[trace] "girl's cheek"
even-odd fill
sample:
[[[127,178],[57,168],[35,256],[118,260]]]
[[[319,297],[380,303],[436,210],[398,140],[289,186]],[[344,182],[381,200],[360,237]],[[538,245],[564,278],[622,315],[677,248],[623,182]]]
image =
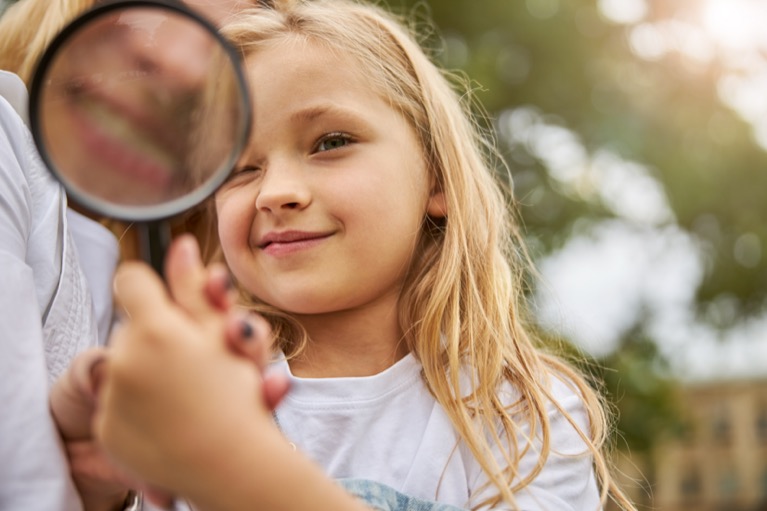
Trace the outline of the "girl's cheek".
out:
[[[218,208],[218,232],[220,245],[227,259],[238,249],[247,249],[249,241],[250,225],[250,219],[244,215],[237,213],[237,209],[230,203]]]
[[[231,242],[232,231],[232,224],[228,208],[224,207],[217,201],[217,207],[216,207],[218,226],[217,224],[219,240],[222,248],[226,252]]]

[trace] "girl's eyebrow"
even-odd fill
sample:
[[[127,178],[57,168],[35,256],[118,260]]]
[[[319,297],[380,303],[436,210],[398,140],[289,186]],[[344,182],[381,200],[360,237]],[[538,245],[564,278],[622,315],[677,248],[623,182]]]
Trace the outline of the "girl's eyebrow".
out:
[[[305,108],[291,114],[290,119],[291,123],[301,123],[314,121],[319,118],[329,116],[350,121],[361,121],[362,117],[352,110],[331,104],[325,105],[318,105]]]

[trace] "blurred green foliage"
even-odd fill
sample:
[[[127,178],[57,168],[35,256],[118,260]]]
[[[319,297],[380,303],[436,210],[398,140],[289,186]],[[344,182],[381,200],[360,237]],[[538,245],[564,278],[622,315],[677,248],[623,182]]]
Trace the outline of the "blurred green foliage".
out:
[[[719,100],[717,85],[722,62],[692,65],[677,54],[649,62],[638,57],[630,49],[626,27],[606,21],[599,13],[596,0],[481,0],[441,0],[431,2],[392,0],[388,3],[399,13],[408,13],[415,21],[427,13],[447,42],[442,45],[430,39],[440,61],[448,68],[462,70],[478,83],[477,95],[494,119],[507,110],[529,105],[552,123],[574,132],[588,152],[609,149],[623,158],[644,165],[664,188],[676,222],[698,240],[705,251],[706,276],[696,293],[699,319],[721,329],[749,316],[763,313],[767,288],[767,258],[758,257],[746,266],[735,255],[736,242],[744,233],[756,241],[756,254],[766,254],[767,226],[767,154],[754,142],[750,126]],[[623,340],[621,349],[601,361],[607,393],[620,407],[620,430],[632,449],[646,450],[661,431],[680,427],[674,399],[675,383],[658,351],[639,324]],[[546,170],[544,163],[523,145],[507,145],[499,141],[511,168],[527,234],[536,241],[535,252],[540,257],[563,245],[582,222],[595,221],[613,216],[609,209],[562,190]],[[705,312],[722,300],[730,305],[731,314],[712,318]]]
[[[686,425],[681,409],[680,395],[677,382],[667,376],[668,372],[654,342],[643,336],[641,332],[637,332],[624,343],[622,348],[600,361],[601,377],[608,400],[617,406],[617,427],[620,438],[616,443],[617,448],[627,448],[636,452],[649,452],[655,443],[664,436],[681,434]]]
[[[442,0],[430,3],[390,0],[396,12],[429,12],[440,32],[454,42],[444,45],[439,57],[448,68],[462,69],[481,86],[478,98],[496,118],[504,110],[530,104],[547,117],[575,132],[589,152],[606,147],[627,159],[647,165],[664,187],[678,224],[695,235],[709,248],[708,272],[697,296],[702,305],[722,295],[734,298],[743,314],[761,312],[767,291],[767,260],[745,267],[734,258],[734,242],[744,233],[755,233],[765,254],[767,203],[767,154],[754,143],[749,126],[718,100],[716,79],[720,70],[716,62],[706,66],[693,66],[674,56],[655,61],[644,61],[631,52],[623,26],[610,23],[600,16],[595,0],[482,0]],[[575,220],[610,216],[610,212],[557,191],[540,162],[521,147],[506,148],[513,173],[526,179],[516,181],[516,195],[521,201],[526,228],[550,250],[569,236]],[[538,187],[546,198],[526,207],[525,198]]]
[[[627,452],[648,454],[660,439],[679,435],[687,427],[681,405],[680,383],[670,374],[668,366],[658,351],[657,345],[637,327],[626,336],[621,348],[604,357],[596,359],[591,357],[566,339],[550,331],[539,331],[538,335],[544,348],[571,362],[588,376],[594,387],[601,392],[609,404],[608,414],[615,427],[613,441],[614,447]]]

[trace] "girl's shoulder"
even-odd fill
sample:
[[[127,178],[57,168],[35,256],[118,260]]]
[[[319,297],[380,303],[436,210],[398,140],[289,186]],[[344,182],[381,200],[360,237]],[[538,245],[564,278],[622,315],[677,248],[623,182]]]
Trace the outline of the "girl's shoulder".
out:
[[[517,482],[531,475],[533,479],[523,488],[514,494],[520,509],[594,510],[599,509],[600,496],[593,467],[594,453],[589,444],[591,433],[591,417],[589,401],[580,390],[578,384],[571,376],[549,369],[531,388],[521,389],[511,381],[502,382],[498,390],[498,397],[511,416],[510,427],[499,423],[496,433],[502,442],[494,447],[496,461],[503,466],[506,462],[505,455],[520,456],[516,461]],[[480,502],[493,494],[492,485],[481,470],[476,469],[477,478],[473,487],[480,489],[473,497],[474,502]],[[535,406],[531,405],[529,396],[536,394],[539,401],[540,417],[535,417]],[[544,438],[548,438],[548,446],[544,448]]]
[[[588,432],[588,409],[590,405],[587,398],[584,394],[585,382],[576,380],[577,376],[555,367],[543,365],[543,369],[536,377],[516,378],[504,379],[496,388],[496,392],[501,405],[512,413],[516,413],[525,408],[527,402],[535,398],[542,403],[547,415],[551,418],[567,413],[572,415],[579,427],[584,427]],[[466,397],[476,390],[476,385],[482,383],[482,375],[477,373],[476,369],[464,367],[461,379],[462,385],[462,396]]]
[[[523,396],[539,395],[549,415],[554,414],[558,411],[586,412],[587,406],[586,399],[578,383],[573,377],[555,369],[548,368],[535,380],[530,380],[524,384],[525,388],[521,388],[522,384],[517,381],[504,380],[499,387],[498,394],[501,401],[506,407],[512,407],[518,403]]]

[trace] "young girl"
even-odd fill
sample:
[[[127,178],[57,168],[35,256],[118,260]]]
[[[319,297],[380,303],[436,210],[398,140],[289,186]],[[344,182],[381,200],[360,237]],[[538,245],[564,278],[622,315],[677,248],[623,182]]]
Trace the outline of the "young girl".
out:
[[[201,509],[359,509],[361,504],[332,481],[340,479],[362,496],[393,494],[400,509],[429,501],[468,509],[597,510],[612,496],[622,508],[633,509],[610,477],[603,448],[609,430],[599,396],[571,366],[539,350],[523,319],[524,250],[487,150],[492,146],[468,115],[468,106],[402,26],[379,8],[342,0],[276,1],[271,8],[255,9],[225,27],[225,34],[242,49],[252,86],[254,117],[252,139],[233,176],[215,198],[221,250],[249,305],[267,318],[272,326],[278,367],[289,373],[293,388],[273,415],[261,401],[258,374],[222,346],[220,314],[199,298],[199,286],[189,285],[181,304],[170,301],[158,279],[143,265],[125,264],[115,280],[116,295],[130,320],[115,336],[96,424],[99,437],[115,458],[151,483],[189,497]]]

